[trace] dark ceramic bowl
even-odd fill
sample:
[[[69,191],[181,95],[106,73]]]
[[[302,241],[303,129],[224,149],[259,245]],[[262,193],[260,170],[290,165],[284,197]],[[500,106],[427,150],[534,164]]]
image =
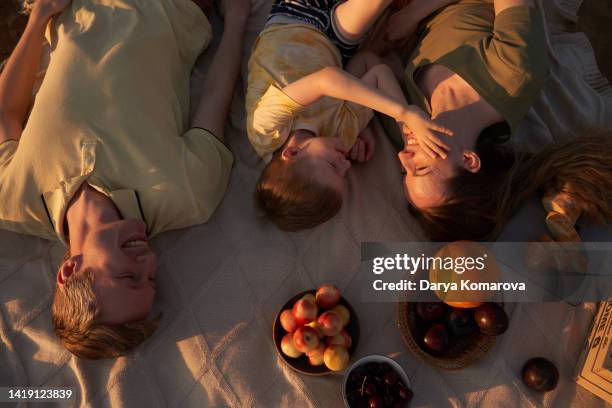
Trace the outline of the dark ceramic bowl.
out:
[[[281,349],[281,340],[287,332],[282,327],[280,323],[280,315],[283,310],[292,308],[295,302],[308,293],[315,295],[316,290],[310,290],[299,293],[287,301],[280,309],[276,317],[273,327],[273,338],[276,350],[283,361],[296,371],[306,375],[319,376],[326,375],[333,372],[324,365],[316,366],[309,365],[308,359],[305,354],[297,358],[292,358],[285,355]],[[338,304],[345,306],[350,311],[350,320],[346,327],[344,328],[351,337],[352,341],[352,345],[348,351],[350,356],[353,356],[359,341],[360,331],[357,315],[355,311],[345,298],[341,297]],[[320,309],[318,315],[322,313]]]

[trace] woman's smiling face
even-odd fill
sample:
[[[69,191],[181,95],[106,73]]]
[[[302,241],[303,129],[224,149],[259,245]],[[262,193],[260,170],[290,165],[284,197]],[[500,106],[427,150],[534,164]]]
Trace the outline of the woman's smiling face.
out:
[[[461,162],[461,155],[456,148],[448,152],[448,156],[444,159],[440,157],[433,158],[425,153],[416,142],[416,139],[408,139],[404,149],[398,153],[399,160],[405,172],[404,184],[405,196],[409,203],[414,207],[419,209],[437,206],[443,203],[446,198],[446,184],[447,180],[454,176]]]

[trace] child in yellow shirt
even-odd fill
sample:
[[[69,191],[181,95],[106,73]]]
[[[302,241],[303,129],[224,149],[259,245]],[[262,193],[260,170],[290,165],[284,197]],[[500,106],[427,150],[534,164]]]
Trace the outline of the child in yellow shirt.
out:
[[[343,2],[335,0],[276,0],[266,26],[255,43],[249,65],[248,89],[246,99],[248,137],[256,152],[268,163],[258,182],[255,194],[257,205],[283,230],[296,230],[313,227],[333,217],[341,207],[346,173],[351,164],[347,157],[360,162],[367,161],[373,153],[374,139],[365,129],[372,117],[372,109],[391,116],[403,126],[408,126],[417,137],[437,148],[440,155],[446,154],[434,132],[448,132],[445,128],[438,126],[420,109],[408,105],[400,87],[389,68],[381,64],[374,55],[360,54],[353,57],[370,27],[392,0],[348,0]],[[348,73],[342,70],[345,62]]]

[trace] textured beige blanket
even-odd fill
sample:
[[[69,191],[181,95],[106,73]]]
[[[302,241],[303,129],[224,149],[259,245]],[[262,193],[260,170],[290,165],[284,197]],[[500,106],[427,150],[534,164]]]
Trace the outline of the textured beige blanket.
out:
[[[361,303],[356,277],[362,241],[412,241],[421,238],[416,226],[405,210],[399,164],[385,135],[378,131],[378,148],[372,162],[351,171],[345,207],[334,220],[314,230],[293,234],[282,233],[257,216],[250,198],[261,164],[249,146],[244,129],[243,91],[239,86],[231,117],[230,145],[237,158],[227,197],[208,224],[164,234],[153,242],[160,257],[158,309],[164,313],[161,326],[153,338],[128,357],[96,362],[78,360],[62,349],[52,333],[49,315],[55,272],[62,250],[58,244],[0,231],[0,386],[72,386],[78,393],[66,406],[189,407],[341,407],[341,374],[316,379],[294,373],[277,358],[271,336],[273,317],[285,301],[296,293],[328,281],[336,283],[358,312],[363,331],[356,357],[373,353],[392,355],[406,370],[416,393],[412,406],[449,407],[604,406],[603,402],[574,384],[572,377],[577,357],[593,312],[593,305],[543,304],[514,305],[511,309],[511,326],[484,360],[460,372],[443,372],[422,364],[405,348],[395,325],[394,305]],[[544,0],[554,65],[554,78],[539,98],[520,132],[519,140],[535,149],[553,140],[578,136],[586,126],[612,126],[612,92],[598,73],[587,39],[581,34],[567,34],[566,29],[575,18],[581,0]],[[538,354],[555,361],[561,372],[560,387],[545,396],[533,394],[523,386],[518,375],[523,361]],[[534,226],[543,215],[537,204],[529,205],[507,230],[506,239],[529,239],[526,226]],[[256,0],[244,57],[265,20],[270,0]],[[205,54],[195,73],[195,90],[211,53]],[[586,231],[585,241],[598,235],[610,237],[609,231]]]

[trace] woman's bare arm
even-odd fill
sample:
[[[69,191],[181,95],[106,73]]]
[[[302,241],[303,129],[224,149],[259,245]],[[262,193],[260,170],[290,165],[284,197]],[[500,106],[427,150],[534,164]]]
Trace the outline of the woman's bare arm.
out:
[[[45,29],[50,19],[56,14],[60,12],[69,4],[71,0],[38,0],[35,4],[23,34],[0,75],[0,143],[9,140],[19,140],[27,117],[32,91],[41,59]]]

